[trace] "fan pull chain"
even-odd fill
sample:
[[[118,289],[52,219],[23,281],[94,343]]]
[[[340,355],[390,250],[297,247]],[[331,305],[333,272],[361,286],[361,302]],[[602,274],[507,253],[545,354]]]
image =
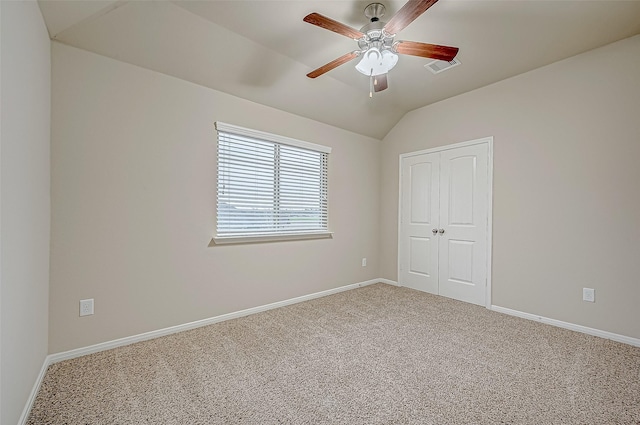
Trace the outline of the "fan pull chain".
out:
[[[377,81],[374,83],[374,78],[372,74],[373,73],[373,69],[371,69],[370,80],[370,90],[369,97],[372,98],[374,90],[374,84],[378,84],[377,83]]]

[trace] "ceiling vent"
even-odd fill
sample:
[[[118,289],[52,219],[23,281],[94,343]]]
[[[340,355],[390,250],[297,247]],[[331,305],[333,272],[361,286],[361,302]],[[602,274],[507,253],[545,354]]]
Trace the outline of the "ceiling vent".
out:
[[[437,74],[452,68],[462,63],[456,58],[451,61],[435,60],[425,65],[425,67],[435,74]]]

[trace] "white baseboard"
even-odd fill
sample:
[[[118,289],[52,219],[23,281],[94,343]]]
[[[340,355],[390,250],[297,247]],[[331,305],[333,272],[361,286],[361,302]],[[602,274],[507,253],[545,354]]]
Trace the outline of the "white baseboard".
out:
[[[377,279],[378,282],[387,284],[395,286],[400,286],[398,283],[398,282],[387,279],[379,278],[381,279]]]
[[[549,318],[532,314],[510,309],[503,307],[492,305],[490,310],[514,316],[547,324],[554,326],[579,332],[619,342],[638,347],[640,347],[640,339],[626,336],[584,326]]]
[[[26,422],[40,387],[45,375],[48,368],[52,363],[50,359],[50,355],[45,357],[43,364],[29,396],[26,403],[19,420],[17,425],[24,425]]]

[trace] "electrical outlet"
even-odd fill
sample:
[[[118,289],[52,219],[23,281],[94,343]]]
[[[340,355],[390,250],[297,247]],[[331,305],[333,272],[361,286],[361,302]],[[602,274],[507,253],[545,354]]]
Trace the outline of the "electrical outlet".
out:
[[[92,299],[87,299],[85,300],[80,300],[80,308],[79,315],[82,316],[93,315],[94,313],[94,300]]]
[[[587,288],[583,288],[583,301],[591,302],[595,302],[595,289]]]
[[[366,267],[367,263],[367,259],[366,258],[362,258],[362,267]]]

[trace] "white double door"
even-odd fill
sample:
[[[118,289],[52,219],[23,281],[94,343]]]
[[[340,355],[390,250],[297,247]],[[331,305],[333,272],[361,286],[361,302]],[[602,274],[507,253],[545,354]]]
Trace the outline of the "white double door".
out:
[[[487,300],[488,241],[488,218],[490,189],[489,184],[489,141],[435,152],[415,154],[401,155],[399,257],[399,281],[400,285],[484,306]]]

